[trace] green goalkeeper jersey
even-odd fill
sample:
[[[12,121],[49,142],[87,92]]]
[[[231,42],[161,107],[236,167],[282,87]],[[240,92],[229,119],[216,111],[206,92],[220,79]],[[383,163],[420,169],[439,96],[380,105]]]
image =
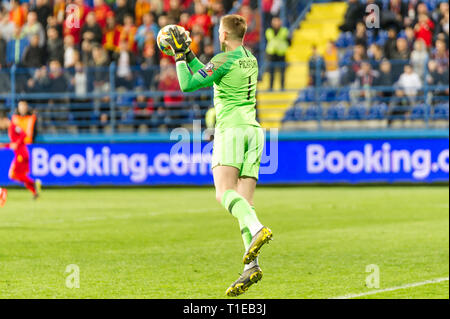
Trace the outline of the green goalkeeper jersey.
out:
[[[204,65],[196,58],[189,63],[190,71],[185,61],[177,62],[176,68],[181,90],[184,92],[191,92],[206,87],[214,86],[214,104],[216,112],[216,128],[229,128],[244,125],[248,125],[260,127],[260,124],[256,120],[256,92],[258,73],[258,64],[256,58],[243,46],[239,46],[236,50],[219,54],[214,57],[208,64]]]

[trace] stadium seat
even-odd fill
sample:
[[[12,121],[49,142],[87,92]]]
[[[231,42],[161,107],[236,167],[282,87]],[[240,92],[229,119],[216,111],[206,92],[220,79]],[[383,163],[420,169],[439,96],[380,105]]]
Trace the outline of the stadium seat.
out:
[[[443,103],[435,106],[432,118],[434,120],[448,120],[449,118],[449,104],[447,103]]]
[[[388,107],[386,103],[379,103],[381,104],[376,104],[371,107],[370,106],[369,112],[367,118],[371,120],[380,120],[385,119],[387,113]]]
[[[321,119],[323,114],[323,110],[321,106],[314,104],[312,105],[311,105],[307,108],[302,117],[302,120],[305,121],[319,120]]]
[[[337,121],[344,120],[345,118],[345,110],[346,110],[345,106],[341,103],[330,106],[327,111],[325,119],[331,121]]]
[[[430,108],[428,105],[424,104],[421,104],[414,106],[412,109],[410,117],[411,120],[425,120],[425,119],[429,118],[430,112]]]
[[[282,122],[297,121],[301,120],[302,114],[302,108],[298,106],[295,106],[287,110],[283,119]]]
[[[367,110],[365,106],[361,105],[353,105],[349,107],[347,117],[348,120],[362,120],[366,119]]]
[[[345,87],[340,89],[339,90],[336,99],[336,101],[343,102],[349,102],[350,100],[350,94],[349,96],[350,89]]]
[[[294,103],[296,104],[300,102],[311,102],[315,100],[315,89],[312,87],[308,87],[303,90],[300,91],[299,96],[295,102]]]
[[[336,96],[337,90],[333,88],[325,88],[320,90],[319,100],[322,102],[329,102],[334,101],[336,100]]]

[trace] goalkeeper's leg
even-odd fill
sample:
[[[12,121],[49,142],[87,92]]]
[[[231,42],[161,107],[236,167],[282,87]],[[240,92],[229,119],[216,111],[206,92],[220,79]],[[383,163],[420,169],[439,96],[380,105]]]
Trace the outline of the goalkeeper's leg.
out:
[[[259,232],[264,226],[259,221],[251,206],[247,200],[237,192],[239,176],[239,171],[236,167],[228,166],[216,166],[213,170],[214,180],[216,188],[216,198],[233,216],[237,218],[242,227],[247,228],[252,237]]]

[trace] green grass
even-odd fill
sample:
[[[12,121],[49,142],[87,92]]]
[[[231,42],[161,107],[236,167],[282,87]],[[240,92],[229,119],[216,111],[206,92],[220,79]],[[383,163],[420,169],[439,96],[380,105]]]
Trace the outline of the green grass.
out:
[[[225,298],[224,292],[242,270],[243,246],[237,221],[215,202],[213,188],[148,188],[144,189],[84,189],[46,190],[38,202],[32,202],[27,191],[11,189],[6,207],[0,208],[0,298]],[[326,187],[258,188],[255,200],[259,219],[274,231],[274,241],[262,250],[260,261],[264,274],[263,280],[248,291],[242,298],[327,298],[373,291],[365,286],[367,264],[377,264],[380,270],[380,289],[404,285],[449,276],[449,187],[422,187]],[[440,283],[366,296],[370,298],[449,298],[448,281]],[[80,269],[80,289],[66,288],[66,266],[76,264]]]

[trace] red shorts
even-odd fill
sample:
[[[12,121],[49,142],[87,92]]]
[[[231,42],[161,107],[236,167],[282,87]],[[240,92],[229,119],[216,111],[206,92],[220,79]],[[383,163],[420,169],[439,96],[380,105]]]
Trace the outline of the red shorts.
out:
[[[22,152],[15,154],[15,157],[10,167],[9,175],[11,177],[23,175],[27,175],[29,173],[30,169],[30,165],[28,152]]]

